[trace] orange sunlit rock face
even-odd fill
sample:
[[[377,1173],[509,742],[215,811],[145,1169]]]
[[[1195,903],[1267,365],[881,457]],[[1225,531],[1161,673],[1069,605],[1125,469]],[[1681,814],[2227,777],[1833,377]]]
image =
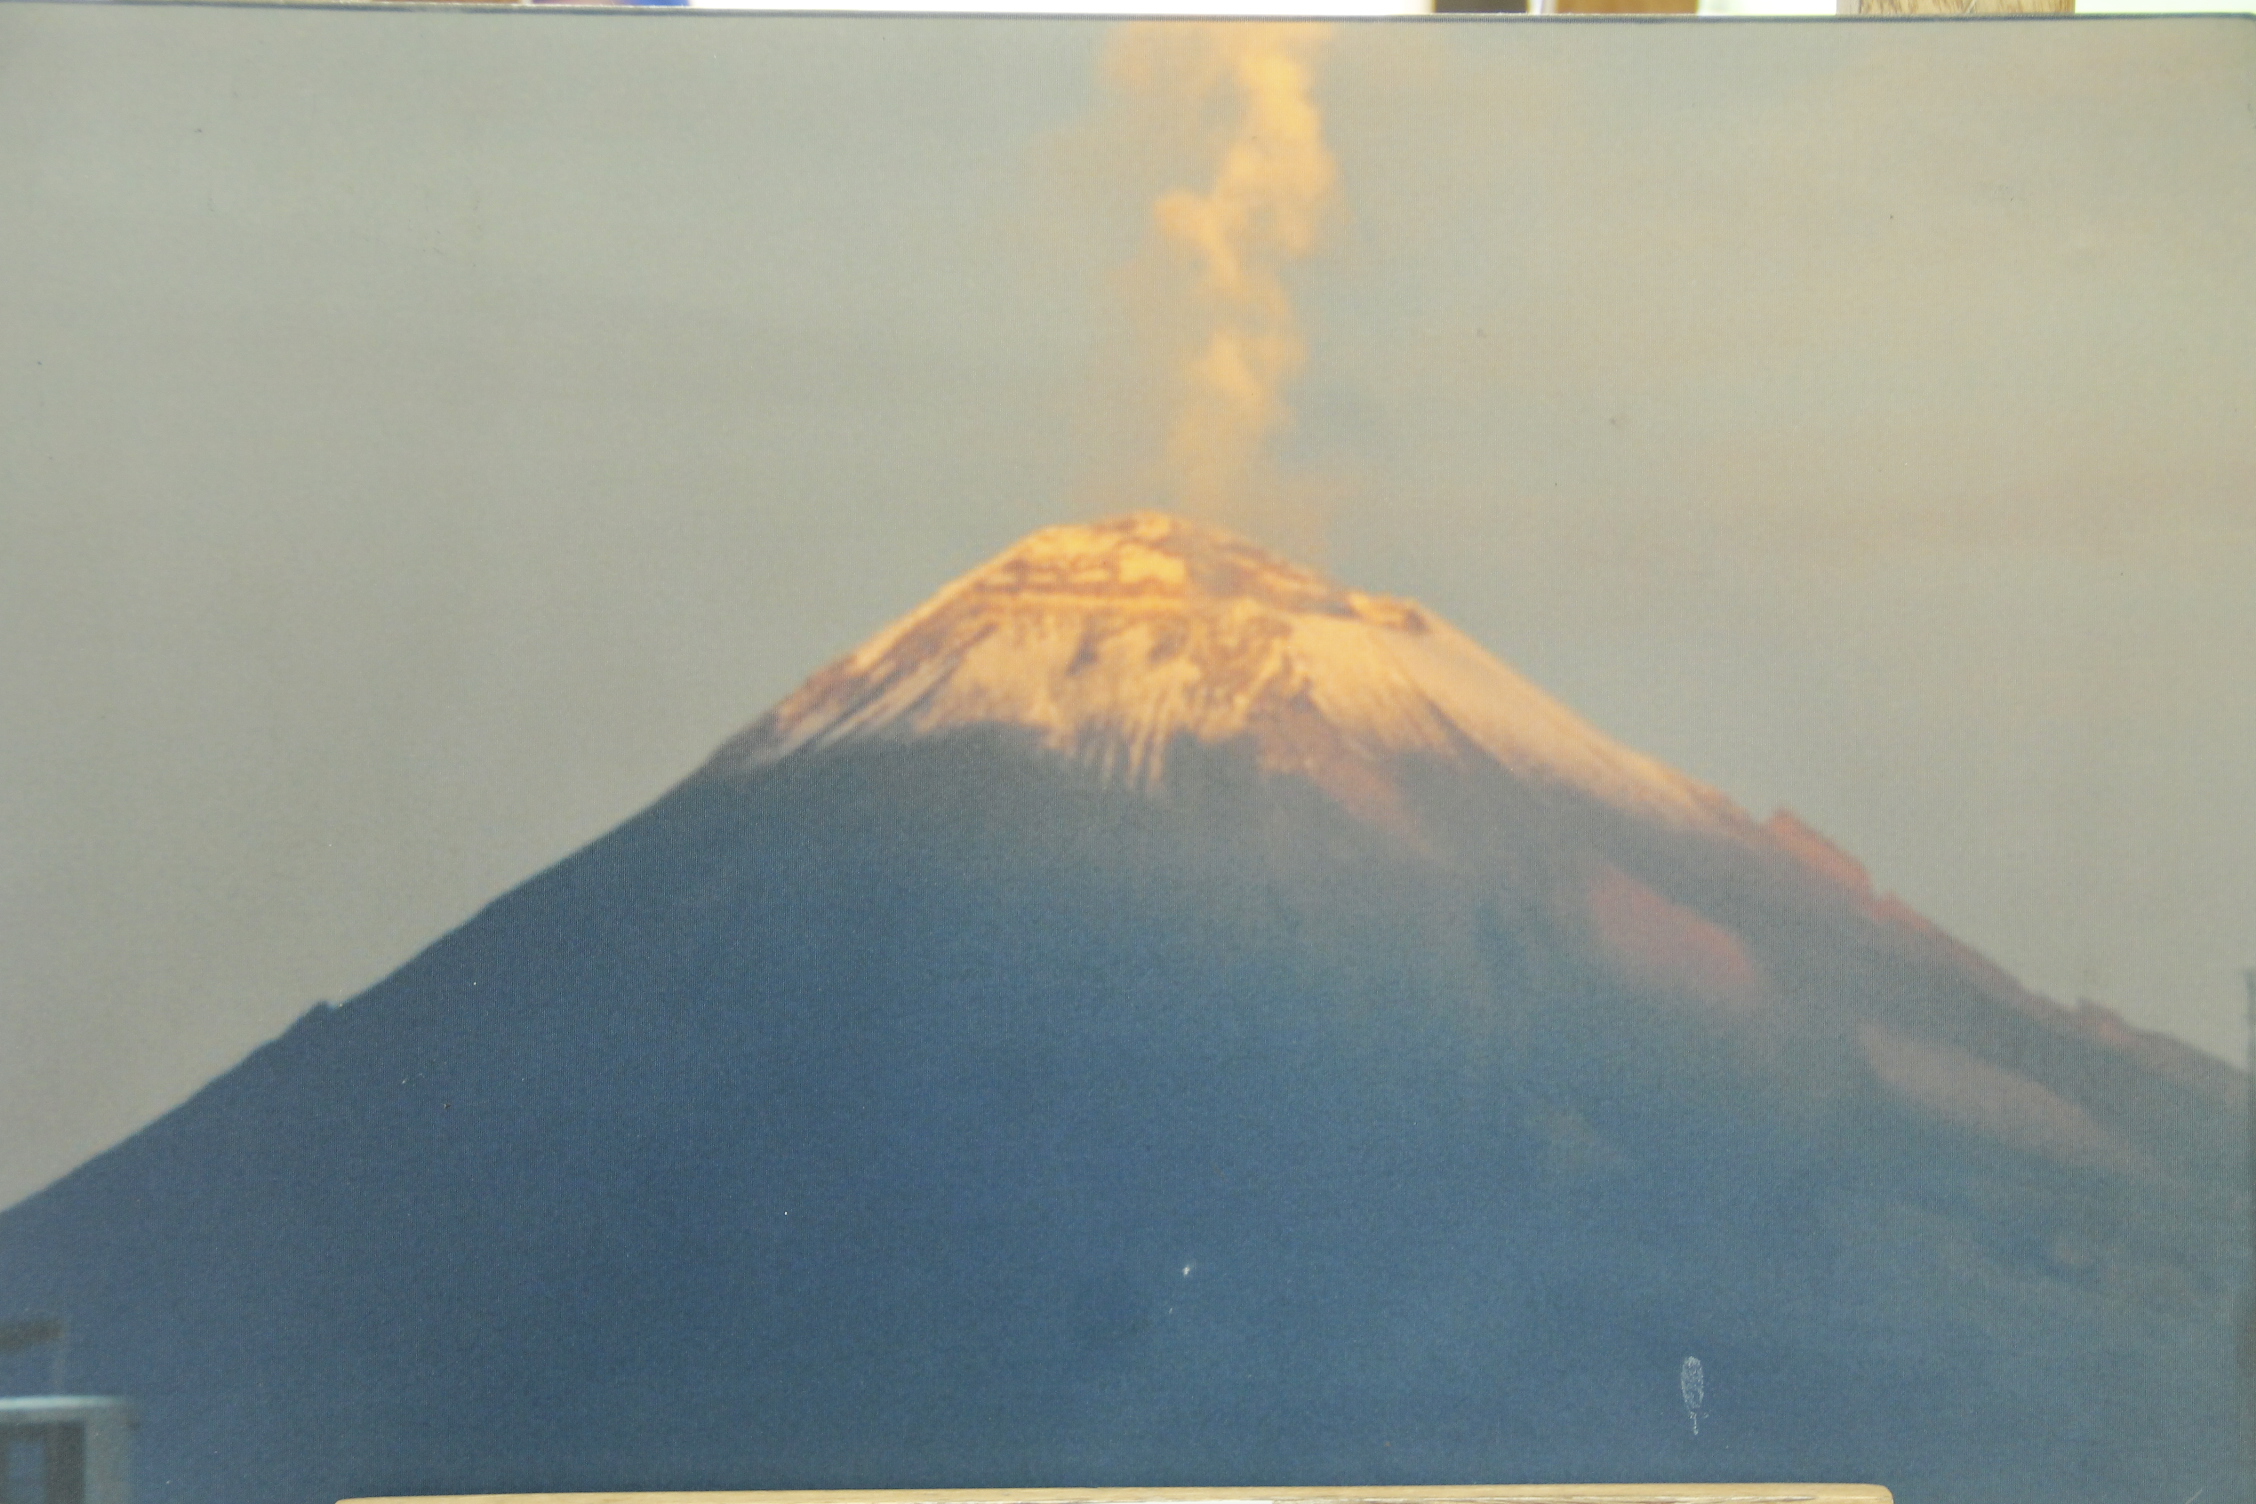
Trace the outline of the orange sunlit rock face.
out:
[[[1647,991],[1687,995],[1732,1012],[1752,1011],[1761,1005],[1765,989],[1761,971],[1740,940],[1730,931],[1666,897],[1609,864],[1592,880],[1587,896],[1589,914],[1609,958],[1629,982]]]
[[[1779,809],[1764,824],[1765,831],[1803,866],[1861,897],[1872,898],[1873,890],[1869,875],[1863,865],[1789,810]]]
[[[1866,1023],[1857,1029],[1859,1048],[1881,1082],[1895,1094],[1983,1136],[2015,1148],[2087,1167],[2129,1174],[2151,1174],[2154,1167],[2101,1124],[2085,1108],[2023,1074],[1980,1059],[1953,1045],[1918,1039],[1881,1025]]]

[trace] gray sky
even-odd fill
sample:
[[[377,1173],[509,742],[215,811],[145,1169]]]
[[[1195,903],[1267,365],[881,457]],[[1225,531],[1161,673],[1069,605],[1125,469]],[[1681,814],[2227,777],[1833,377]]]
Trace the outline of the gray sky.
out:
[[[1105,25],[655,15],[306,12],[20,4],[0,16],[0,817],[0,1204],[27,1192],[171,1105],[316,1000],[348,998],[507,888],[643,806],[806,673],[1030,528],[1119,507],[1156,422],[1120,288],[1158,193],[1202,169],[1099,84]],[[1284,455],[1320,502],[1325,563],[1351,583],[1420,597],[1606,728],[1764,812],[1785,803],[1868,862],[1877,880],[2036,986],[2238,1056],[2241,967],[2256,947],[2256,22],[2201,19],[2038,26],[1439,24],[1343,28],[1325,53],[1321,95],[1346,201],[1328,248],[1293,281],[1312,354]]]

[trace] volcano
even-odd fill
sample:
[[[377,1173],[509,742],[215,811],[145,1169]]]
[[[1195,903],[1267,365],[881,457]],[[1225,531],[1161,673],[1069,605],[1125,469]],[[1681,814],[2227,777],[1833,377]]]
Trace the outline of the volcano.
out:
[[[66,1313],[76,1383],[140,1402],[139,1489],[154,1504],[310,1504],[352,1494],[661,1488],[1522,1482],[1760,1477],[1884,1482],[1906,1501],[2175,1500],[2246,1490],[2232,1334],[2246,1283],[2245,1077],[2183,1045],[2041,998],[1871,885],[1856,862],[1788,813],[1757,822],[1716,791],[1615,743],[1419,605],[1349,590],[1214,529],[1146,514],[1036,533],[811,679],[640,816],[512,892],[349,1004],[321,1007],[154,1125],[0,1216],[0,1309]]]

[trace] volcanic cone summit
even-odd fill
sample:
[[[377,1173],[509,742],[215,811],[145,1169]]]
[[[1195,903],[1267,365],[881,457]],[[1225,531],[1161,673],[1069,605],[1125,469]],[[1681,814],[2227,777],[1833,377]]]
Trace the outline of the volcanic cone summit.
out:
[[[1268,771],[1298,772],[1337,790],[1402,754],[1491,759],[1525,779],[1571,789],[1678,824],[1703,825],[1742,819],[1723,796],[1610,739],[1428,610],[1410,601],[1353,591],[1216,527],[1148,512],[1037,531],[821,671],[715,755],[713,772],[752,771],[804,751],[862,738],[913,739],[976,726],[1022,727],[1046,746],[1134,786],[1154,787],[1165,778],[1170,751],[1183,741],[1246,746]]]
[[[1122,1489],[1197,1478],[1874,1477],[1922,1504],[2093,1504],[2246,1494],[2232,1338],[2246,1287],[2245,1076],[2182,1045],[2046,1001],[1872,886],[1855,860],[1788,815],[1757,827],[1713,792],[1615,744],[1418,605],[1350,591],[1209,527],[1144,515],[1036,533],[823,671],[642,813],[509,893],[343,1007],[321,1007],[157,1123],[0,1217],[0,1310],[68,1314],[74,1376],[140,1407],[136,1466],[158,1504],[293,1504],[351,1496],[985,1483],[1038,1476]]]

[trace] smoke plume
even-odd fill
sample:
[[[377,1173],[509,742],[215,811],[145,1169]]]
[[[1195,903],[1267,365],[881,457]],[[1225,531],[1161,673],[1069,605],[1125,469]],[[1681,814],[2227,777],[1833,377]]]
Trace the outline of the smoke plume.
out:
[[[1178,307],[1159,311],[1155,323],[1176,335],[1165,357],[1172,398],[1164,437],[1163,482],[1178,510],[1283,541],[1307,542],[1306,500],[1292,497],[1273,466],[1268,443],[1292,421],[1284,390],[1307,362],[1307,349],[1284,278],[1286,269],[1315,251],[1338,195],[1338,173],[1313,94],[1314,64],[1330,28],[1310,23],[1141,23],[1124,29],[1114,60],[1116,78],[1211,126],[1205,146],[1212,176],[1204,187],[1175,187],[1158,195],[1152,214],[1168,273],[1153,284]]]

